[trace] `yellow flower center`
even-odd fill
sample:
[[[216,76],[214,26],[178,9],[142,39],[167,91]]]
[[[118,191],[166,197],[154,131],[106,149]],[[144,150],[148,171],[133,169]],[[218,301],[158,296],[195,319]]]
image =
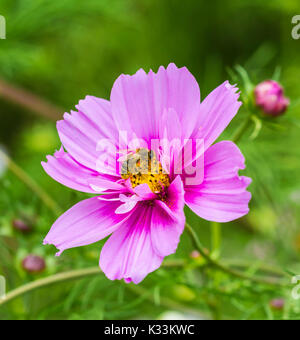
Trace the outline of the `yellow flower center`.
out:
[[[170,180],[169,175],[165,173],[160,163],[157,159],[154,152],[152,150],[150,151],[144,148],[139,148],[141,149],[136,149],[136,152],[128,155],[126,160],[122,163],[121,174],[122,179],[130,179],[131,184],[134,189],[137,185],[147,183],[152,192],[158,194],[163,192],[170,184]]]

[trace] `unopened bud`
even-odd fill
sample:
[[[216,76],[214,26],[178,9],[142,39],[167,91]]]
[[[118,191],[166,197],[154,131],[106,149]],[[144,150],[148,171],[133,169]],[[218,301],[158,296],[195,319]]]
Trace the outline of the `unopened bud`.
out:
[[[278,310],[282,310],[284,306],[285,302],[286,301],[282,298],[275,298],[270,301],[270,304],[271,308]]]
[[[27,233],[31,231],[32,229],[31,225],[20,219],[14,219],[12,222],[12,224],[13,228],[23,233]]]
[[[198,259],[201,258],[201,254],[196,250],[194,250],[189,254],[190,258],[194,259]]]
[[[22,266],[24,270],[30,273],[37,273],[41,272],[46,268],[46,264],[44,259],[40,256],[29,254],[31,255],[26,256],[22,262]]]
[[[254,94],[255,94],[255,101],[257,106],[258,106],[263,110],[265,114],[273,116],[279,116],[285,112],[289,104],[289,99],[284,96],[283,89],[281,85],[275,81],[271,80],[266,80],[256,86]]]

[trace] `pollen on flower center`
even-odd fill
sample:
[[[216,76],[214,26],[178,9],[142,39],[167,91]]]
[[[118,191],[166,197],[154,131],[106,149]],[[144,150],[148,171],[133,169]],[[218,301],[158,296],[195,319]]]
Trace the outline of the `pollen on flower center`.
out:
[[[123,161],[121,171],[121,177],[124,179],[130,179],[131,184],[133,188],[141,184],[147,183],[149,187],[153,193],[159,194],[163,192],[170,184],[170,180],[169,175],[165,173],[160,162],[156,158],[154,151],[150,150],[150,151],[144,148],[136,149],[136,152],[128,155],[125,161]]]

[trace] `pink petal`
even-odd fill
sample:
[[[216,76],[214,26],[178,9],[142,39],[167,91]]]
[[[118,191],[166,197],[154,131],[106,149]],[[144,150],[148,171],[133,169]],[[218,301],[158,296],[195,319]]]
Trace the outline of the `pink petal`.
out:
[[[185,222],[185,218],[183,210],[184,204],[184,194],[183,185],[179,175],[177,176],[168,189],[168,197],[166,203],[159,201],[155,201],[156,207],[153,209],[151,223],[151,236],[153,247],[156,253],[162,256],[170,255],[176,251],[181,235],[184,229]]]
[[[131,132],[135,132],[138,138],[141,138],[148,142],[152,138],[159,138],[159,124],[162,115],[165,110],[173,109],[178,115],[186,137],[189,137],[194,128],[200,105],[200,92],[199,87],[196,81],[189,71],[185,68],[178,68],[173,64],[171,64],[165,69],[161,66],[156,74],[151,71],[147,75],[143,70],[139,70],[134,76],[125,75],[121,75],[114,84],[111,94],[111,98],[112,110],[115,121],[119,130]],[[169,119],[168,124],[173,122]]]
[[[90,186],[94,191],[95,192],[99,193],[103,192],[107,190],[120,191],[118,192],[127,191],[127,190],[124,186],[119,183],[117,183],[115,179],[111,179],[98,176],[99,177],[92,178],[88,180],[88,183]]]
[[[99,162],[99,157],[109,157],[108,162],[108,168],[106,173],[116,174],[116,154],[117,150],[116,146],[118,141],[118,132],[114,125],[111,115],[110,102],[89,96],[80,102],[78,106],[79,112],[72,111],[71,114],[65,114],[64,119],[57,123],[58,132],[63,145],[75,160],[88,168],[99,171],[97,167]],[[106,169],[102,165],[101,170]]]
[[[238,101],[239,94],[236,87],[230,85],[228,81],[226,81],[210,93],[200,105],[200,114],[196,126],[193,137],[200,139],[204,139],[205,146],[205,150],[217,139],[236,114],[242,103]]]
[[[90,244],[98,241],[104,238],[119,228],[120,223],[125,221],[128,215],[116,215],[114,212],[121,202],[107,201],[99,200],[97,196],[80,202],[74,206],[56,220],[45,239],[44,244],[54,244],[59,251],[58,256],[65,250],[71,248]]]
[[[151,272],[160,267],[163,257],[156,254],[152,246],[150,229],[152,212],[152,206],[143,206],[133,212],[118,230],[113,233],[102,249],[100,257],[100,267],[108,278],[112,280],[119,279],[117,280],[123,279],[127,282],[139,283]]]
[[[185,203],[198,215],[207,220],[219,222],[227,222],[241,217],[247,214],[249,210],[248,205],[251,198],[251,193],[246,190],[252,179],[238,175],[238,169],[245,169],[244,158],[237,146],[233,143],[228,141],[223,141],[211,146],[206,152],[204,156],[205,163],[204,176],[204,181],[199,185],[185,187]]]
[[[142,199],[135,195],[129,196],[127,196],[123,194],[120,194],[119,198],[122,203],[123,201],[123,204],[118,207],[115,212],[117,214],[123,214],[132,211],[140,200]]]
[[[179,170],[177,168],[178,164],[181,164],[179,171],[181,174],[182,162],[179,160],[182,159],[182,149],[184,145],[182,139],[182,134],[184,134],[181,123],[177,114],[173,109],[169,109],[164,111],[159,126],[159,132],[161,140],[160,147],[161,158],[160,160],[162,165],[164,169],[172,178],[176,167],[177,175]]]
[[[159,124],[159,132],[160,138],[164,138],[171,142],[173,139],[181,141],[182,126],[179,117],[177,113],[174,109],[170,108],[169,109],[165,109],[161,117]]]
[[[55,156],[47,156],[48,162],[43,162],[41,163],[46,173],[55,180],[60,183],[72,189],[84,192],[91,193],[95,193],[95,191],[89,186],[88,182],[98,176],[98,173],[92,170],[85,167],[78,163],[67,153],[62,148],[53,155]]]
[[[151,190],[148,184],[144,183],[145,184],[141,184],[134,188],[133,191],[137,196],[144,200],[151,200],[156,198],[156,196]]]
[[[112,139],[117,142],[119,137],[118,132],[115,126],[115,124],[112,118],[111,111],[111,106],[109,101],[99,98],[92,96],[86,96],[85,100],[80,100],[78,105],[76,106],[77,110],[85,115],[89,119],[91,123],[96,129],[100,133],[102,138]]]
[[[124,214],[129,212],[133,210],[135,207],[138,201],[129,201],[125,203],[124,203],[118,207],[115,211],[116,214]]]

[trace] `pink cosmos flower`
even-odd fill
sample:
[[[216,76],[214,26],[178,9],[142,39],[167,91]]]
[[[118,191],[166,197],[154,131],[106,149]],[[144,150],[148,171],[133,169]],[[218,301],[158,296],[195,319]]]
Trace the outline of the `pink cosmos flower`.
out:
[[[113,85],[110,101],[88,96],[77,105],[77,110],[64,115],[64,120],[57,122],[57,128],[63,147],[52,156],[47,156],[48,162],[42,164],[45,170],[53,179],[70,188],[96,195],[75,205],[57,220],[44,240],[44,244],[54,244],[59,250],[58,256],[66,249],[91,244],[112,234],[103,247],[100,256],[100,267],[109,279],[123,279],[127,282],[139,283],[151,272],[159,268],[165,256],[175,252],[185,225],[185,218],[183,209],[185,204],[203,219],[220,222],[227,222],[238,218],[248,213],[248,205],[251,195],[246,189],[251,180],[238,174],[239,169],[244,169],[244,158],[237,146],[228,140],[212,145],[236,114],[241,104],[238,100],[237,89],[226,81],[211,93],[200,104],[200,91],[197,82],[186,68],[177,68],[173,63],[166,68],[160,67],[157,73],[140,70],[133,76],[121,75]],[[170,142],[175,138],[181,142],[180,148],[160,146],[154,148],[151,141],[162,138]],[[204,142],[195,152],[183,151],[188,140]],[[196,181],[187,181],[191,177],[188,171],[192,164],[201,172]],[[131,139],[140,140],[129,148],[124,133]],[[104,150],[105,141],[109,141],[113,148]],[[185,160],[182,166],[178,156],[184,156]],[[155,169],[149,166],[153,162],[157,165]],[[112,149],[121,157],[116,157]]]
[[[257,85],[254,92],[256,105],[262,108],[265,113],[272,116],[279,116],[285,112],[289,104],[289,99],[284,96],[284,92],[282,86],[278,82],[271,80],[266,80]]]

